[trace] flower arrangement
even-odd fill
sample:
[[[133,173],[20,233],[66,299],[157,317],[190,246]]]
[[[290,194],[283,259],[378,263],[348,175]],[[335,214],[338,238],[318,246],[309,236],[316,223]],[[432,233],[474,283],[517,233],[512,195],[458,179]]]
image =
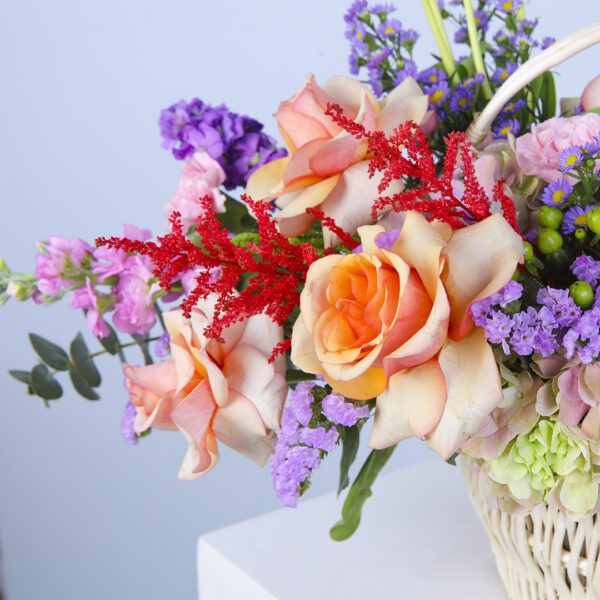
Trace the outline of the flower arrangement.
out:
[[[282,504],[294,508],[321,462],[341,445],[340,491],[350,488],[331,536],[339,541],[353,535],[375,478],[401,440],[416,436],[449,463],[460,454],[476,469],[485,503],[519,515],[547,503],[577,521],[598,510],[600,465],[600,75],[589,83],[576,103],[565,103],[557,116],[553,74],[547,71],[520,87],[495,118],[483,142],[473,146],[467,128],[495,94],[539,50],[551,49],[555,40],[533,38],[537,21],[527,18],[522,0],[422,1],[436,39],[438,57],[422,69],[412,59],[418,33],[403,26],[390,5],[369,6],[365,0],[355,0],[344,17],[350,46],[350,72],[369,81],[337,76],[321,84],[309,75],[297,94],[280,104],[275,116],[285,147],[279,147],[256,120],[197,100],[176,102],[159,115],[163,144],[183,165],[180,181],[165,208],[169,231],[154,239],[149,231],[127,224],[121,237],[99,238],[95,244],[54,236],[38,244],[35,274],[21,274],[0,264],[0,299],[32,300],[44,306],[64,299],[80,310],[102,349],[92,353],[79,333],[67,351],[36,334],[29,335],[40,364],[10,373],[47,404],[64,393],[57,376],[65,371],[79,395],[94,401],[101,378],[93,358],[104,351],[120,358],[129,396],[120,426],[126,443],[135,444],[153,429],[180,431],[188,446],[178,477],[190,480],[204,475],[216,465],[222,443],[262,465],[269,460],[275,491]],[[369,457],[352,482],[350,475],[363,427],[369,427]],[[468,56],[455,59],[446,26],[455,27],[454,42],[465,47]],[[141,349],[145,365],[133,365],[126,354],[133,345]]]

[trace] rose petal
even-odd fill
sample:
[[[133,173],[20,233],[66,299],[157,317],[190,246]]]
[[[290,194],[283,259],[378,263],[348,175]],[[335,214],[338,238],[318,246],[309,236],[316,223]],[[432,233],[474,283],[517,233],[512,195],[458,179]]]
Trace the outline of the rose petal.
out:
[[[378,128],[388,135],[392,133],[394,129],[407,120],[411,120],[418,124],[423,122],[427,113],[429,101],[427,95],[425,95],[417,83],[413,78],[407,77],[393,90],[386,96],[382,103],[381,111],[378,117]]]
[[[283,157],[269,162],[254,171],[248,180],[246,187],[246,193],[254,200],[262,200],[269,201],[283,192],[283,175],[291,157]]]
[[[489,415],[503,400],[500,377],[491,346],[487,342],[484,332],[477,328],[459,342],[449,341],[441,351],[438,360],[445,377],[447,392],[447,400],[441,420],[429,438],[428,445],[446,460],[464,443],[480,429]]]
[[[410,437],[423,437],[431,432],[437,425],[442,415],[446,398],[446,387],[443,374],[437,360],[432,360],[418,366],[398,372],[391,377],[387,388],[377,399],[375,419],[369,443],[370,448],[379,449],[388,447]]]

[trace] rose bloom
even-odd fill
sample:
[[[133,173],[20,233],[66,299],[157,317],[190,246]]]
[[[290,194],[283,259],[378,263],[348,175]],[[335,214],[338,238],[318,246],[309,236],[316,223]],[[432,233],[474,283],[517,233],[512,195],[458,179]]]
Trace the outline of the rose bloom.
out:
[[[292,340],[292,360],[302,370],[323,376],[336,392],[357,400],[377,399],[374,427],[370,439],[371,448],[385,448],[411,436],[427,437],[432,448],[446,458],[481,428],[486,418],[502,400],[501,382],[494,356],[482,330],[474,326],[469,310],[471,304],[496,292],[508,282],[522,256],[522,241],[501,215],[494,215],[481,222],[453,232],[447,225],[427,222],[421,214],[409,210],[400,231],[387,231],[380,225],[362,226],[359,230],[363,251],[352,254],[327,256],[310,265],[300,302],[300,315],[294,326]]]
[[[546,181],[551,183],[563,177],[558,161],[559,156],[562,151],[574,145],[579,146],[591,142],[595,136],[600,135],[600,115],[592,113],[570,117],[556,117],[548,120],[538,125],[532,125],[531,132],[516,139],[516,157],[519,165],[525,174],[534,175]]]
[[[584,111],[589,111],[595,109],[600,108],[600,75],[598,75],[588,83],[582,92],[581,101],[581,105]]]
[[[282,210],[277,215],[282,233],[288,236],[300,235],[309,229],[315,218],[306,212],[306,208],[319,208],[345,230],[354,234],[357,226],[370,222],[373,201],[380,195],[376,189],[382,176],[368,177],[369,160],[366,141],[357,139],[337,125],[325,113],[328,103],[336,103],[342,106],[346,115],[369,130],[382,130],[388,135],[399,125],[409,119],[419,124],[433,122],[432,113],[428,111],[428,98],[413,79],[407,78],[379,103],[366,85],[347,77],[334,77],[320,87],[312,74],[297,94],[282,103],[275,115],[281,133],[290,155],[273,161],[256,170],[248,181],[247,192],[254,200],[271,200],[277,197],[277,204]],[[387,192],[391,194],[401,191],[400,182],[393,182]],[[336,237],[325,229],[325,243],[330,246]]]
[[[253,316],[243,322],[234,324],[223,331],[223,342],[207,339],[202,332],[211,319],[212,308],[209,302],[201,301],[188,320],[177,310],[165,313],[165,321],[170,338],[172,359],[153,365],[136,367],[125,365],[124,371],[131,400],[136,409],[135,431],[138,435],[150,428],[173,430],[179,429],[188,441],[188,450],[179,472],[180,479],[195,479],[209,471],[218,462],[218,440],[261,465],[267,461],[275,442],[274,430],[278,428],[287,390],[285,375],[285,359],[281,356],[271,365],[269,360],[273,347],[282,340],[282,329],[265,315]]]
[[[173,197],[163,210],[167,219],[174,211],[178,211],[181,215],[182,224],[186,227],[195,224],[202,211],[200,201],[205,196],[209,196],[213,202],[213,210],[221,213],[225,211],[225,196],[219,191],[219,187],[225,180],[225,174],[220,165],[203,150],[199,150],[186,162],[180,177],[177,189]]]

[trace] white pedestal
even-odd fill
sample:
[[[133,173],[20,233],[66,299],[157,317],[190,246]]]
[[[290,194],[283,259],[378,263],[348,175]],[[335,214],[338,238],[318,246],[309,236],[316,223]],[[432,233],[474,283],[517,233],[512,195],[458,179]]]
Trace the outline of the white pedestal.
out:
[[[380,477],[363,511],[363,520],[356,534],[348,541],[339,543],[329,540],[328,529],[339,517],[342,502],[333,493],[302,503],[299,509],[283,509],[201,536],[198,545],[198,569],[200,600],[504,600],[508,597],[495,570],[494,560],[485,533],[472,508],[458,468],[434,460]]]

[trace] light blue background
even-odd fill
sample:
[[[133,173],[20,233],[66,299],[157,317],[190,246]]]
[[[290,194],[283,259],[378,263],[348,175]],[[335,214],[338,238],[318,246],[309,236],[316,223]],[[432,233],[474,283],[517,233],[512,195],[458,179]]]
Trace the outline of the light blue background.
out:
[[[271,115],[280,101],[296,91],[310,70],[321,80],[347,71],[342,15],[349,2],[338,0],[171,1],[115,0],[1,0],[0,7],[0,253],[15,270],[32,270],[35,240],[55,234],[93,239],[100,234],[118,233],[124,221],[162,231],[162,207],[174,191],[181,165],[161,148],[156,122],[161,108],[180,98],[200,97],[212,103],[227,102],[232,109],[261,118],[271,133],[277,132]],[[225,450],[219,467],[204,480],[190,483],[175,480],[186,447],[181,435],[157,432],[134,449],[121,443],[118,426],[126,397],[116,360],[104,360],[103,401],[91,404],[70,392],[47,411],[39,400],[25,396],[22,385],[0,374],[0,536],[6,592],[9,599],[177,599],[195,596],[195,541],[202,532],[275,508],[268,473]],[[66,344],[77,329],[86,329],[80,316],[63,304],[47,308],[11,303],[0,310],[0,370],[33,366],[34,357],[25,336],[31,330]],[[546,11],[539,30],[541,35],[562,36],[600,16],[597,0],[529,2],[528,15]],[[575,96],[598,71],[599,51],[595,49],[560,68],[559,93]],[[423,67],[432,43],[419,2],[403,0],[399,14],[405,25],[424,32],[417,53]],[[408,442],[397,451],[392,468],[428,457],[423,445]],[[336,456],[314,478],[314,494],[333,488],[337,475]]]

